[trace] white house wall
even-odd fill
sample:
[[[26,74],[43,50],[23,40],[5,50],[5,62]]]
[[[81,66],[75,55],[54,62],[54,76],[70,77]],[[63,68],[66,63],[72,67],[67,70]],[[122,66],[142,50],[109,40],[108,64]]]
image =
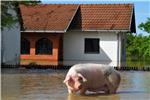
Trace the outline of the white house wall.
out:
[[[17,64],[19,63],[20,49],[20,28],[19,23],[14,24],[11,28],[7,27],[9,28],[4,28],[4,30],[2,30],[1,39],[1,59],[2,63],[9,64]],[[8,13],[15,17],[16,16],[16,12],[12,9],[10,9],[9,8]]]
[[[70,32],[64,33],[64,40],[63,44],[64,52],[64,64],[74,64],[79,63],[90,62],[108,64],[112,66],[117,66],[117,35],[116,33],[108,32],[85,32],[74,31]],[[86,38],[99,38],[100,40],[99,44],[100,46],[100,53],[98,54],[85,54],[84,51],[84,39]]]
[[[2,45],[1,49],[2,55],[1,54],[3,63],[8,64],[17,64],[19,63],[20,47],[20,30],[19,26],[17,27],[10,28],[6,28],[2,31],[1,38],[2,36],[1,40],[2,39],[1,41]]]

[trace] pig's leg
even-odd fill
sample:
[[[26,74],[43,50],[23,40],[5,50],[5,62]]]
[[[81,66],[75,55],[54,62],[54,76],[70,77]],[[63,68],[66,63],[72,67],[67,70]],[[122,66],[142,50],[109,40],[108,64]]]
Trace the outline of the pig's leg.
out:
[[[80,91],[80,95],[85,95],[86,89],[87,88],[82,88]]]
[[[105,79],[106,85],[108,89],[106,92],[106,93],[111,94],[112,93],[116,93],[114,91],[114,87],[112,83],[111,85],[111,83],[107,77]]]
[[[70,89],[68,89],[68,93],[71,94],[73,94],[73,91]]]
[[[109,80],[105,83],[107,84],[108,92],[110,94],[115,94],[117,89],[115,89],[115,87]]]
[[[103,91],[107,94],[109,94],[109,89],[106,83],[101,89]]]

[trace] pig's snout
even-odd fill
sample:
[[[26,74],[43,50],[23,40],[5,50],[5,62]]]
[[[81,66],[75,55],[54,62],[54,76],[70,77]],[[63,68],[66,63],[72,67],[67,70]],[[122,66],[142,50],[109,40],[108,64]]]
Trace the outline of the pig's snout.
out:
[[[80,90],[82,88],[82,84],[80,83],[76,83],[74,89],[76,90]]]
[[[74,89],[75,92],[80,91],[78,90],[82,89],[82,85],[80,85],[75,88]]]

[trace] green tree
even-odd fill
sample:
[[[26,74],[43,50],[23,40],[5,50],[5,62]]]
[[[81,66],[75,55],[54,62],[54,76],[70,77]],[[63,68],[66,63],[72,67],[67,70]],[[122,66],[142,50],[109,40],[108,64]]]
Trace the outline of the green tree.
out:
[[[136,35],[137,34],[128,33],[127,36],[127,48],[126,46],[127,51],[126,49],[127,53],[126,53],[128,57],[129,55],[132,59],[135,58],[137,59],[142,58],[142,59],[146,57],[150,57],[150,36],[143,36],[142,34]],[[148,18],[148,20],[144,23],[142,23],[137,27],[144,31],[150,33],[150,18]]]
[[[144,54],[143,52],[144,57],[149,58],[150,56],[150,34],[149,36],[145,36],[145,39],[143,40],[145,40],[143,44],[144,44],[145,48],[144,49]]]
[[[127,39],[127,48],[126,46],[127,51],[126,49],[127,53],[126,53],[128,57],[129,55],[131,59],[133,59],[142,58],[143,56],[143,51],[144,45],[141,44],[145,41],[144,40],[142,34],[137,35],[129,33],[128,32]]]
[[[126,61],[127,66],[140,66],[138,67],[148,65],[150,64],[149,59],[150,61],[150,35],[144,36],[141,34],[138,35],[129,33],[127,35],[127,42],[126,49],[127,63]]]
[[[127,39],[126,44],[127,42],[126,49],[126,53],[127,57],[131,56],[133,54],[134,50],[132,46],[133,45],[133,41],[135,37],[135,35],[131,33],[127,33]]]
[[[150,51],[149,53],[150,49],[150,36],[143,36],[142,34],[136,35],[132,34],[128,34],[127,37],[127,45],[126,50],[127,48],[127,54],[126,52],[127,56],[129,56],[133,58],[134,59],[135,58],[139,59],[137,58],[142,58],[142,59],[149,56],[150,58]]]
[[[139,29],[143,30],[148,33],[150,33],[150,18],[147,18],[147,21],[145,23],[141,23],[138,27]]]
[[[20,17],[19,8],[19,4],[32,5],[34,5],[40,3],[40,1],[34,0],[36,1],[30,0],[26,1],[1,1],[1,27],[2,31],[5,27],[12,27],[16,22],[20,22]],[[15,16],[9,11],[11,10],[15,11],[17,15]]]

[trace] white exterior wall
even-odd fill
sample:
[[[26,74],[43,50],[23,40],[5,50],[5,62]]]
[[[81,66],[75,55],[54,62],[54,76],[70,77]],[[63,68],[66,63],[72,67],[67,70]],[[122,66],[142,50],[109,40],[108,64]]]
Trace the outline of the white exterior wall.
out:
[[[1,41],[2,45],[1,49],[2,55],[1,54],[3,63],[8,64],[17,64],[19,63],[20,47],[20,30],[19,26],[17,26],[15,27],[9,28],[5,28],[2,32],[1,39],[2,39]]]
[[[15,23],[17,24],[12,25],[12,27],[4,28],[4,30],[2,30],[1,35],[1,59],[2,63],[9,64],[14,64],[14,65],[19,63],[20,49],[20,28],[19,23]],[[8,13],[9,13],[13,16],[15,17],[16,16],[16,12],[14,10],[10,9],[9,8]]]
[[[118,43],[117,38],[117,33],[107,32],[85,32],[74,31],[70,32],[64,33],[64,40],[63,44],[64,52],[64,64],[74,64],[79,63],[90,62],[106,64],[113,66],[117,66],[117,47]],[[100,40],[99,44],[100,48],[100,53],[98,54],[85,54],[84,51],[84,39],[86,38],[99,38]]]

